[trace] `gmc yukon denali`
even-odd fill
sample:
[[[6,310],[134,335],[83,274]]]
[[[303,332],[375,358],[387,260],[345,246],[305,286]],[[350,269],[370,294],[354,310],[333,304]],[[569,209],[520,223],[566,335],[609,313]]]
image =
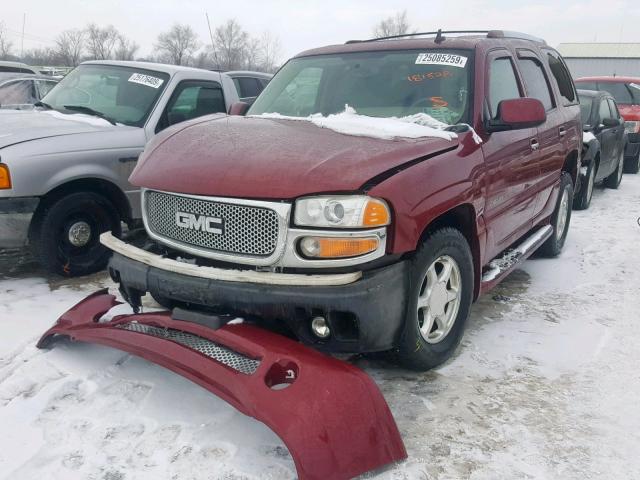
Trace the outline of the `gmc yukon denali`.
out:
[[[461,339],[471,303],[537,250],[546,257],[559,255],[568,233],[573,193],[580,165],[582,134],[579,105],[574,84],[560,55],[543,41],[524,34],[499,31],[462,33],[442,31],[399,38],[358,41],[306,51],[284,64],[248,111],[241,103],[231,107],[232,114],[189,121],[160,134],[148,145],[130,180],[142,189],[142,213],[148,239],[135,245],[103,233],[101,242],[115,252],[108,268],[126,300],[138,312],[142,295],[149,293],[178,319],[217,327],[235,316],[287,334],[327,352],[389,352],[406,367],[423,370],[437,366],[449,358]]]

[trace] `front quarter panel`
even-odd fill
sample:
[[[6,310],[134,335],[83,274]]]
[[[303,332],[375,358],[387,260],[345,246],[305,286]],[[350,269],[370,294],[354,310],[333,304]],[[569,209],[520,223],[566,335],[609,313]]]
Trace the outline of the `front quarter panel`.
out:
[[[482,194],[482,184],[484,180],[484,162],[480,147],[474,142],[471,133],[467,133],[456,150],[450,151],[424,161],[400,172],[374,187],[369,193],[373,196],[385,199],[393,208],[393,219],[387,253],[400,254],[416,250],[422,234],[429,225],[442,214],[462,204],[471,204],[479,218],[484,208],[484,198]]]

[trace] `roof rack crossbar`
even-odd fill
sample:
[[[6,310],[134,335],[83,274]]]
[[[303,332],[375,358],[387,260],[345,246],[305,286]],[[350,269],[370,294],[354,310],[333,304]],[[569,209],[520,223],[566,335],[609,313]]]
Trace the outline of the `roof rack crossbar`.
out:
[[[426,36],[437,36],[437,38],[444,39],[443,34],[486,34],[487,38],[515,38],[533,41],[545,44],[545,41],[537,37],[524,33],[512,31],[494,30],[437,30],[439,31],[423,32],[418,32],[396,35],[373,38],[364,40],[349,40],[345,44],[372,42],[384,40],[400,39],[409,37]]]

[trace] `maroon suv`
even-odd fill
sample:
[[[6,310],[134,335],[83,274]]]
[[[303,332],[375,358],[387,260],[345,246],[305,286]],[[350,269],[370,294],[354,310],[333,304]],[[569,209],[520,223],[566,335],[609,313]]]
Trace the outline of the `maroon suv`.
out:
[[[143,189],[143,214],[148,240],[142,247],[104,234],[101,241],[115,252],[108,270],[135,311],[147,291],[163,305],[173,309],[174,318],[216,327],[235,315],[285,333],[328,352],[394,351],[403,365],[422,370],[445,362],[460,341],[472,301],[493,286],[538,248],[547,256],[559,255],[567,236],[582,139],[579,104],[574,85],[561,56],[545,42],[523,34],[493,31],[456,36],[444,32],[336,45],[304,52],[286,63],[245,115],[205,117],[170,129],[151,141],[130,180]]]

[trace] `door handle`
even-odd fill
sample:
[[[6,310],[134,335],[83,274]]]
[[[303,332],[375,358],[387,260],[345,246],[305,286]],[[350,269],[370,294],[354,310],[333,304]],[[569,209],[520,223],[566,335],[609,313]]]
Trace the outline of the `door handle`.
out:
[[[532,138],[530,142],[531,150],[536,151],[539,149],[539,144],[538,140],[534,138],[533,140]]]
[[[565,128],[561,127],[559,129],[559,135],[560,137],[564,137],[565,136],[567,132],[566,132]]]

